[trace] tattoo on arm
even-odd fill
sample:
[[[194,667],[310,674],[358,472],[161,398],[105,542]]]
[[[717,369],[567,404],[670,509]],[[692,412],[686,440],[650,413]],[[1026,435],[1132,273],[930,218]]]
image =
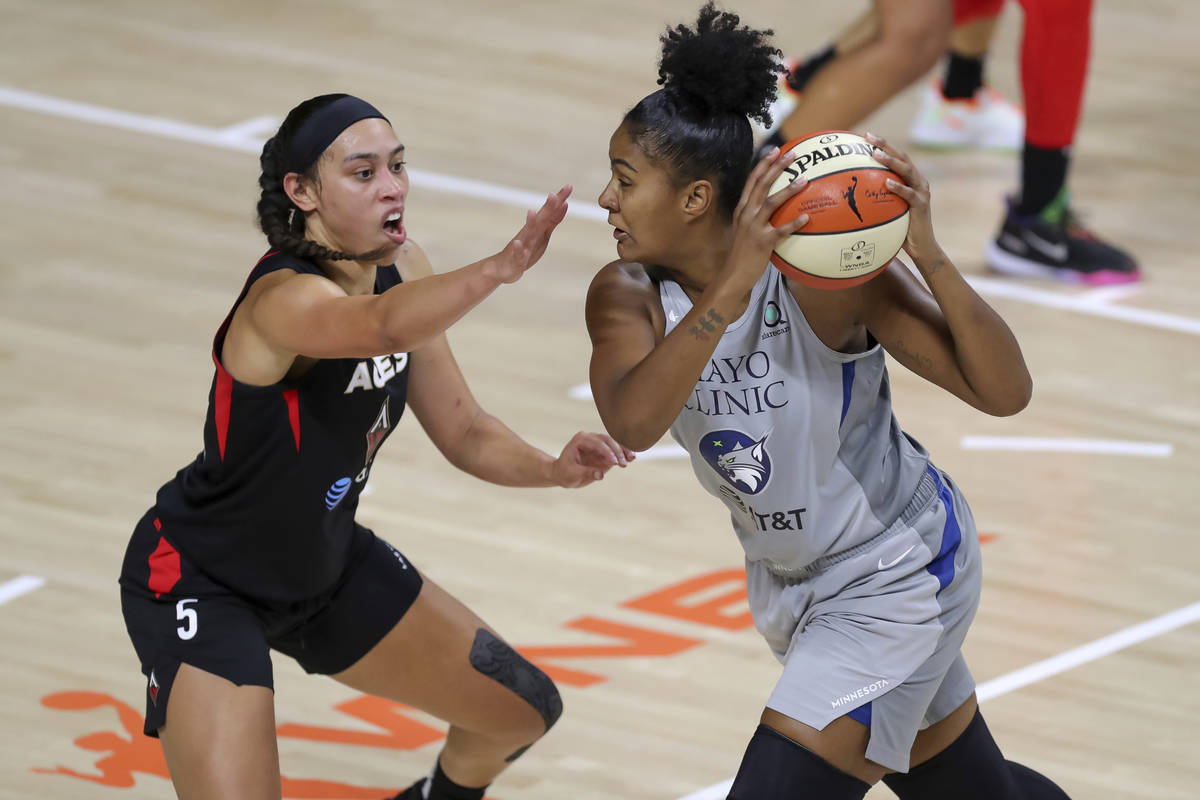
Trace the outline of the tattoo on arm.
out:
[[[897,339],[892,346],[893,353],[896,357],[901,359],[906,362],[911,366],[917,366],[927,370],[933,368],[933,361],[929,356],[913,351],[907,350],[903,339]]]
[[[715,332],[716,326],[724,323],[724,318],[718,312],[710,308],[707,312],[701,315],[698,324],[689,329],[689,333],[699,340],[706,341],[709,333]]]

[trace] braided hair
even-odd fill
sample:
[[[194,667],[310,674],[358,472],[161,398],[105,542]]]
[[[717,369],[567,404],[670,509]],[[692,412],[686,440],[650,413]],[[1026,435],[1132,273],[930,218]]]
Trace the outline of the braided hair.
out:
[[[261,191],[257,206],[258,223],[272,248],[312,261],[359,260],[363,255],[331,250],[305,237],[305,218],[303,213],[294,205],[284,189],[284,157],[292,138],[303,123],[318,110],[347,95],[343,94],[325,94],[305,100],[290,111],[277,132],[265,143],[260,157],[261,173],[258,181]],[[319,184],[318,159],[301,174],[303,178]]]
[[[704,177],[715,177],[719,212],[730,220],[753,165],[753,139],[748,117],[770,123],[769,106],[775,94],[777,74],[783,72],[781,51],[769,44],[773,30],[754,30],[741,25],[738,14],[718,11],[711,0],[700,11],[694,29],[680,24],[663,34],[658,83],[662,88],[644,98],[627,113],[622,124],[650,160],[666,164],[679,186]]]

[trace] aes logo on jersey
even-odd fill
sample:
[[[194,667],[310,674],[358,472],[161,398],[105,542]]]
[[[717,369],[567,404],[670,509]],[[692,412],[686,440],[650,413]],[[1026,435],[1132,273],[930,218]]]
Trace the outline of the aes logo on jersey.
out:
[[[408,353],[398,353],[390,355],[376,356],[358,363],[343,394],[350,394],[358,389],[368,390],[384,388],[388,381],[406,369],[408,360]]]
[[[706,462],[727,482],[735,488],[748,494],[757,494],[767,485],[771,475],[771,460],[765,445],[770,432],[756,440],[741,431],[729,430],[719,430],[705,435],[700,441],[699,450]]]

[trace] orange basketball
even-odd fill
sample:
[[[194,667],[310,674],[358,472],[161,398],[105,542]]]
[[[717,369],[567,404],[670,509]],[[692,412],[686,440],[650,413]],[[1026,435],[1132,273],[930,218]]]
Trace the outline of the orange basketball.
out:
[[[824,131],[787,143],[782,152],[799,155],[770,188],[773,194],[800,177],[808,178],[809,184],[777,210],[770,221],[777,226],[806,213],[811,219],[803,228],[779,244],[771,258],[772,263],[791,279],[814,288],[844,288],[864,283],[881,272],[898,252],[907,233],[909,216],[908,203],[886,187],[886,180],[903,181],[872,156],[873,146],[859,135],[845,131]]]

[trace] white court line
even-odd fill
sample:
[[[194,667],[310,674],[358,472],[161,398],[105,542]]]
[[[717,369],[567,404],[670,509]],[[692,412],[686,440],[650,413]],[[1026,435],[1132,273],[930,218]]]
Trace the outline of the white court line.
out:
[[[1183,626],[1200,620],[1200,602],[1198,602],[1110,635],[1007,674],[977,686],[977,698],[982,701],[996,697],[1050,677]],[[731,779],[694,792],[678,800],[724,800],[732,784]]]
[[[1200,620],[1200,601],[1193,604],[1131,627],[994,679],[978,686],[977,693],[980,700],[999,696],[1097,659],[1146,640]]]
[[[655,445],[647,450],[636,453],[637,460],[657,460],[681,458],[689,458],[689,453],[684,449],[678,445],[673,443]]]
[[[1140,287],[1135,284],[1126,284],[1094,288],[1081,293],[1078,297],[1082,303],[1094,305],[1124,300],[1141,292]]]
[[[238,125],[222,128],[203,127],[162,118],[125,112],[0,86],[0,105],[59,116],[132,131],[254,154],[260,154],[262,142],[243,137]],[[1200,319],[1151,310],[1111,305],[1108,301],[1125,296],[1135,288],[1106,287],[1081,293],[1050,291],[1013,282],[980,276],[967,276],[968,282],[981,293],[1053,308],[1069,310],[1145,326],[1200,336]],[[544,201],[544,195],[489,183],[418,170],[409,170],[413,185],[453,194],[494,201],[521,208],[536,208]],[[607,221],[607,211],[588,202],[569,205],[568,216],[599,221]]]
[[[1173,445],[1165,443],[1049,437],[964,436],[961,440],[962,449],[971,450],[1046,452],[1108,454],[1168,458],[1173,452]]]
[[[0,585],[0,606],[20,596],[36,590],[46,583],[45,579],[37,576],[29,575],[22,575]]]
[[[267,116],[261,116],[216,130],[218,136],[227,141],[247,140],[248,143],[255,143],[260,151],[264,140],[277,129],[280,122],[278,118]]]
[[[257,155],[261,153],[262,141],[245,137],[238,127],[214,128],[189,124],[163,118],[115,110],[0,86],[0,105],[151,135]],[[409,174],[412,185],[452,194],[493,201],[525,209],[538,208],[547,199],[545,195],[484,182],[410,168]],[[588,202],[570,204],[567,214],[578,218],[605,221],[608,212]]]
[[[1078,312],[1156,328],[1200,336],[1200,319],[1145,309],[1113,305],[1088,299],[1088,294],[1079,295],[1045,290],[1006,280],[970,275],[965,278],[970,285],[982,294],[1024,301],[1036,305]]]

